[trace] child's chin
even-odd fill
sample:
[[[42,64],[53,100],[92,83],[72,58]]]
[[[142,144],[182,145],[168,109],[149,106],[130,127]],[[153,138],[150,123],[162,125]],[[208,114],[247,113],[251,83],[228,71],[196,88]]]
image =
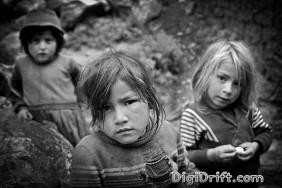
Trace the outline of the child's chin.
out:
[[[137,141],[139,139],[132,138],[129,138],[125,139],[119,140],[120,143],[125,145],[130,144],[131,144]]]
[[[49,60],[37,60],[36,63],[41,65],[48,64]]]

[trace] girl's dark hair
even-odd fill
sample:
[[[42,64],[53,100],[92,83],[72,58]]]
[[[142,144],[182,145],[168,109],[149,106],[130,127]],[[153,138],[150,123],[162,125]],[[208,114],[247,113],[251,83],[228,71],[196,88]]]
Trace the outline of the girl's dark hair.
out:
[[[107,105],[110,95],[111,89],[118,79],[126,83],[132,90],[136,92],[143,101],[146,102],[153,113],[153,121],[154,119],[153,127],[155,126],[159,127],[161,119],[165,114],[162,106],[159,99],[156,91],[153,85],[153,81],[151,77],[150,72],[146,65],[137,58],[134,54],[118,51],[114,52],[112,51],[107,53],[106,53],[96,59],[90,60],[89,63],[83,71],[78,84],[78,90],[83,99],[85,99],[90,106],[93,120],[92,121],[92,126],[99,121],[104,121],[105,115],[104,107]]]
[[[63,47],[64,43],[64,38],[62,32],[61,32],[57,29],[51,26],[30,26],[22,29],[20,37],[20,40],[26,54],[28,54],[30,57],[30,53],[28,49],[28,45],[32,40],[32,39],[36,34],[40,34],[45,31],[48,30],[50,31],[53,36],[56,40],[57,44],[57,48],[55,54],[56,56],[60,52]]]

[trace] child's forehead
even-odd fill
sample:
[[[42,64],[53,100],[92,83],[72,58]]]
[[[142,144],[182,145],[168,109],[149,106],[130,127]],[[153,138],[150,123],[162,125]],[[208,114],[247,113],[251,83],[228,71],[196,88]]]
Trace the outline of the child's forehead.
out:
[[[236,65],[236,63],[234,63],[231,59],[227,59],[222,61],[221,61],[216,69],[215,68],[215,73],[219,73],[220,71],[220,73],[231,74],[235,74],[237,79],[239,78],[242,79],[246,76],[245,75],[244,70],[240,70],[242,69],[240,65]]]
[[[129,80],[125,79],[127,80],[118,77],[115,81],[111,88],[112,91],[113,86],[117,84],[118,82],[118,84],[122,84],[126,86],[131,92],[137,95],[139,95],[139,93],[143,93],[142,92],[138,86],[139,85],[134,84]]]
[[[135,88],[133,88],[131,84],[130,85],[129,80],[126,80],[119,77],[117,77],[115,81],[114,82],[114,83],[111,87],[112,90],[113,86],[118,84],[121,85],[121,84],[125,86],[134,92],[135,92]]]

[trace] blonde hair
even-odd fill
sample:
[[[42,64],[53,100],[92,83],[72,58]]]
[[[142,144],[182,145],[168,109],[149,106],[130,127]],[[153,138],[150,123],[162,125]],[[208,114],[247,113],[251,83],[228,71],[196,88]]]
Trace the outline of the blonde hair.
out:
[[[198,102],[202,99],[206,92],[209,86],[211,77],[218,69],[222,62],[226,60],[231,60],[234,64],[238,78],[243,78],[238,80],[242,88],[241,92],[238,98],[235,102],[238,106],[246,110],[252,105],[255,99],[255,83],[256,79],[255,68],[255,64],[254,57],[248,46],[244,42],[238,41],[234,41],[222,40],[214,43],[209,46],[205,52],[194,72],[192,79],[192,86],[194,98],[195,101]]]

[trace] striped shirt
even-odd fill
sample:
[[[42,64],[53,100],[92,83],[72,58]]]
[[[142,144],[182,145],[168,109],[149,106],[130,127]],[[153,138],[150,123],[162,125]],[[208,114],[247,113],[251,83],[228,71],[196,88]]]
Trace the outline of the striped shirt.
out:
[[[215,133],[212,128],[212,126],[208,125],[206,122],[197,112],[190,108],[187,108],[183,113],[180,126],[181,134],[185,146],[190,147],[194,145],[195,145],[195,143],[201,139],[201,136],[204,136],[204,138],[210,141],[219,143],[219,139]],[[270,128],[269,124],[264,121],[260,111],[256,108],[257,109],[252,109],[253,114],[252,117],[251,125],[252,129],[258,129],[256,128],[266,129],[270,129]]]
[[[247,114],[236,108],[231,110],[224,110],[226,111],[219,110],[209,111],[208,113],[200,111],[195,104],[191,104],[183,113],[180,123],[180,134],[188,153],[188,157],[191,162],[195,163],[196,167],[202,170],[207,170],[211,168],[217,169],[221,168],[228,171],[232,168],[244,169],[248,164],[250,168],[258,168],[259,164],[259,155],[267,151],[272,142],[271,128],[269,124],[264,121],[261,112],[256,108],[251,108]],[[213,166],[207,157],[207,150],[210,148],[214,148],[223,145],[228,145],[230,144],[236,147],[245,142],[252,142],[255,141],[259,143],[259,149],[254,157],[246,164],[237,160],[238,161],[230,161],[230,164],[216,166]]]

